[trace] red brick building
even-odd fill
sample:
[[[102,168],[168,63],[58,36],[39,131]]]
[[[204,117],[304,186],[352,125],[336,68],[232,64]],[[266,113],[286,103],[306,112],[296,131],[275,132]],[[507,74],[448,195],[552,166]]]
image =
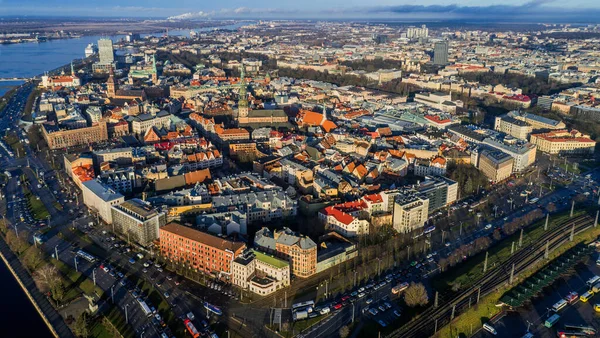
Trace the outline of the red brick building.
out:
[[[159,232],[160,250],[161,254],[166,260],[179,265],[199,271],[211,274],[216,277],[221,278],[230,279],[231,269],[231,263],[235,258],[241,254],[246,247],[245,243],[211,235],[176,223],[170,223],[160,228]]]

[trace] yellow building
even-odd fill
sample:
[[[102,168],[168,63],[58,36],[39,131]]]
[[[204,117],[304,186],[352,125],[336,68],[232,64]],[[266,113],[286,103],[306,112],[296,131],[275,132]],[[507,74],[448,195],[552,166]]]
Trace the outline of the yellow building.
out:
[[[479,156],[478,167],[479,170],[494,183],[502,181],[510,177],[512,171],[514,159],[509,155],[500,151],[486,149],[481,151]]]
[[[551,154],[593,154],[595,149],[596,142],[589,137],[589,135],[585,135],[576,130],[569,131],[565,130],[558,130],[546,133],[532,134],[530,142],[536,145],[538,150]]]

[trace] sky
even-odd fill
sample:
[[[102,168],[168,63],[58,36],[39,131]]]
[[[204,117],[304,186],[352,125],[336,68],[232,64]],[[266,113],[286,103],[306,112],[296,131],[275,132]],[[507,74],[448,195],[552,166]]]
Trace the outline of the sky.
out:
[[[144,17],[186,19],[222,19],[226,18],[253,19],[376,19],[421,20],[452,20],[546,22],[600,22],[600,0],[531,0],[527,1],[507,0],[503,1],[491,0],[422,0],[417,3],[413,0],[288,0],[220,0],[216,1],[202,0],[105,0],[101,1],[89,0],[0,0],[0,17],[31,16]]]

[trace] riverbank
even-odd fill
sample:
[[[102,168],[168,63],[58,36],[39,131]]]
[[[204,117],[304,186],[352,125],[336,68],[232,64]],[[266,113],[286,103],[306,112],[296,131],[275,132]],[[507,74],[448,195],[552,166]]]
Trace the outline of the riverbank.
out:
[[[9,247],[4,238],[0,235],[0,257],[33,305],[50,331],[48,336],[67,338],[76,338],[58,313],[43,294],[38,290],[32,277],[24,267],[18,258]],[[36,332],[35,337],[44,337],[45,334]]]

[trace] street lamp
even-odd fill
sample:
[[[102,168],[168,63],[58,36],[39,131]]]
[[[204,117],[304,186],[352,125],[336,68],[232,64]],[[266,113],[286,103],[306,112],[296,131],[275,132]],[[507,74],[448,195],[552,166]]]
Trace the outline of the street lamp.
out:
[[[129,304],[126,304],[125,306],[125,310],[126,324],[128,324],[128,308]]]
[[[114,305],[114,285],[112,285],[111,288],[111,301]]]

